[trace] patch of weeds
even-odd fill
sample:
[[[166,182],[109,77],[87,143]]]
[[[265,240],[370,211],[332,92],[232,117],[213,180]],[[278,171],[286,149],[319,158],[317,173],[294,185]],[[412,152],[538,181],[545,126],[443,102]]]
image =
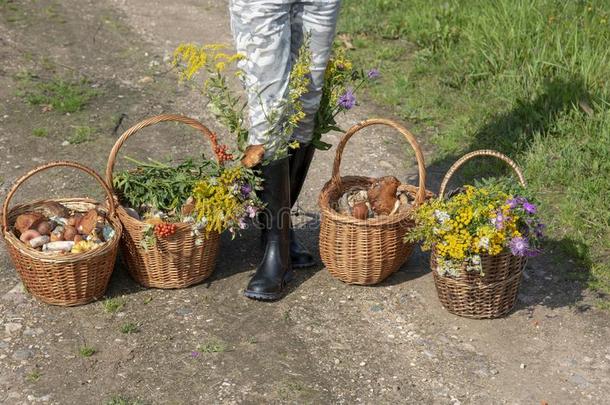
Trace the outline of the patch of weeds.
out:
[[[90,346],[89,346],[86,345],[79,348],[79,353],[81,357],[85,357],[86,358],[90,357],[97,352],[96,349]]]
[[[123,298],[117,297],[115,298],[109,298],[105,300],[104,300],[102,304],[105,312],[113,314],[118,312],[123,308],[125,304],[125,300]]]
[[[92,136],[93,132],[92,128],[88,126],[79,126],[76,127],[72,136],[68,140],[69,144],[75,145],[85,143],[90,141]]]
[[[291,321],[290,309],[288,309],[284,312],[283,317],[284,321],[287,322]]]
[[[151,301],[152,303],[153,297],[151,296],[147,296],[149,297],[144,298],[143,302],[145,305],[150,303]]]
[[[19,8],[17,4],[12,1],[8,0],[0,0],[0,11],[4,11],[1,15],[5,18],[7,22],[12,23],[19,22],[27,19],[27,15],[25,11]]]
[[[139,326],[134,323],[129,322],[122,325],[120,328],[121,333],[126,334],[130,334],[139,332]]]
[[[257,344],[258,342],[257,338],[253,336],[247,339],[247,343],[252,344]]]
[[[202,345],[198,346],[197,350],[200,352],[205,353],[220,353],[225,352],[229,349],[226,343],[219,340],[214,339],[209,341]]]
[[[41,127],[37,127],[39,128],[34,128],[32,131],[32,135],[39,138],[43,138],[47,137],[49,133],[48,129]]]
[[[283,400],[287,400],[292,397],[297,396],[306,388],[302,383],[298,382],[289,382],[279,388],[278,389],[278,396]]]
[[[141,401],[137,399],[131,399],[127,397],[125,397],[121,395],[117,395],[112,397],[103,404],[106,405],[144,405],[144,402]]]
[[[31,382],[36,382],[41,378],[42,374],[38,370],[34,370],[32,371],[26,375],[26,381]]]
[[[91,89],[86,80],[72,81],[67,81],[63,79],[54,79],[50,81],[41,81],[35,82],[31,80],[35,77],[31,73],[25,82],[28,85],[26,90],[21,93],[27,102],[32,105],[48,105],[54,110],[63,113],[72,113],[82,110],[96,93],[95,91]]]

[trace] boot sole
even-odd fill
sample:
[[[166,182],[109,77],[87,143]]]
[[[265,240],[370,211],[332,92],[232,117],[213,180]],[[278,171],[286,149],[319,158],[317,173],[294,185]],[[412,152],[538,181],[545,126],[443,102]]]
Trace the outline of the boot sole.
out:
[[[279,300],[283,296],[282,292],[278,293],[262,293],[246,290],[245,289],[243,295],[248,298],[260,301],[274,301]],[[289,282],[290,283],[294,278],[294,274],[291,268],[285,275],[284,278],[284,285],[282,289],[283,290]]]
[[[279,300],[282,296],[282,294],[280,293],[261,293],[245,290],[243,294],[244,294],[245,297],[255,300],[260,301],[275,301]]]

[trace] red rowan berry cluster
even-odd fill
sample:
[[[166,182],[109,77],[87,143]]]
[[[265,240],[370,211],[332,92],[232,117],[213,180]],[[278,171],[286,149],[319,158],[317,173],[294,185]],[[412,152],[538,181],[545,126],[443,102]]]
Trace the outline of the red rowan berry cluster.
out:
[[[224,144],[218,144],[217,134],[213,133],[210,136],[210,138],[214,152],[218,158],[219,162],[221,165],[225,162],[234,159],[234,156],[228,152],[228,146]]]
[[[161,224],[157,224],[154,229],[154,232],[157,237],[163,238],[168,237],[172,235],[176,232],[176,228],[177,228],[175,224],[167,223],[163,223]]]

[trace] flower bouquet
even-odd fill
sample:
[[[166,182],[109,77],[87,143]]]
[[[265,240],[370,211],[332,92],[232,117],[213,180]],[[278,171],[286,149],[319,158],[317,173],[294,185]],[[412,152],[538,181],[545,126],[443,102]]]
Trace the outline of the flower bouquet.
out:
[[[325,74],[321,100],[316,116],[314,131],[312,142],[317,149],[326,150],[330,149],[332,145],[322,141],[323,135],[333,130],[341,132],[346,132],[337,126],[336,118],[339,113],[343,113],[353,108],[356,104],[356,94],[360,88],[371,83],[380,77],[380,71],[375,68],[365,71],[354,67],[352,62],[347,56],[344,48],[335,48],[328,63]]]
[[[486,181],[473,186],[467,185],[448,198],[443,198],[445,188],[449,178],[461,164],[475,156],[490,155],[507,161],[523,179],[519,170],[510,159],[494,151],[477,151],[465,156],[452,167],[443,181],[439,198],[430,200],[420,207],[415,214],[416,226],[408,237],[410,241],[421,240],[423,250],[432,250],[431,264],[440,300],[449,311],[466,317],[485,318],[501,316],[511,310],[515,301],[522,271],[527,258],[540,253],[544,226],[540,223],[536,205],[527,197],[525,188],[498,181]]]
[[[261,181],[254,171],[235,161],[227,146],[218,143],[217,136],[196,120],[177,115],[159,115],[138,123],[124,133],[114,146],[109,159],[106,174],[108,183],[112,184],[120,204],[117,211],[125,230],[121,248],[130,273],[136,281],[145,286],[160,288],[181,288],[200,282],[207,278],[214,269],[221,233],[227,229],[234,234],[245,227],[248,219],[254,217],[263,205],[256,192],[261,188]],[[214,158],[201,157],[188,159],[176,165],[160,162],[150,159],[145,162],[127,158],[134,166],[129,170],[112,174],[117,154],[124,142],[142,128],[164,121],[173,121],[186,124],[199,130],[211,143]]]
[[[246,103],[244,98],[233,89],[237,86],[232,81],[236,79],[240,81],[257,94],[263,91],[250,83],[246,83],[246,75],[242,67],[246,61],[244,56],[238,53],[231,53],[224,44],[181,44],[174,51],[174,65],[179,69],[181,81],[194,84],[208,100],[208,108],[227,130],[236,137],[238,147],[241,152],[246,152],[248,132],[245,111]],[[377,69],[372,69],[367,72],[353,68],[353,63],[346,57],[344,48],[336,48],[331,56],[326,70],[320,105],[315,118],[314,136],[312,142],[317,149],[328,150],[332,146],[322,141],[322,136],[332,130],[343,132],[337,125],[335,118],[339,113],[352,109],[356,104],[355,93],[363,86],[378,78],[380,74]],[[291,68],[287,93],[279,104],[270,111],[265,111],[265,116],[269,126],[267,147],[276,153],[272,156],[267,156],[268,160],[279,159],[287,155],[289,150],[299,147],[298,142],[291,139],[293,132],[305,115],[300,98],[310,89],[310,68],[312,55],[309,44],[310,40],[306,37]],[[196,80],[198,74],[203,80],[198,84]]]

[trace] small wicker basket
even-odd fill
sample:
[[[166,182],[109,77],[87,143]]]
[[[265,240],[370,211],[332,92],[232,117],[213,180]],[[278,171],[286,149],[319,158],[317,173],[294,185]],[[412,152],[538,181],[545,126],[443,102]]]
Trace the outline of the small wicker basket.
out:
[[[192,235],[191,225],[183,223],[176,224],[177,228],[175,233],[169,237],[158,240],[155,245],[147,249],[142,248],[143,233],[146,223],[134,218],[128,214],[124,207],[118,205],[117,210],[118,216],[124,228],[123,236],[120,247],[122,256],[133,279],[143,286],[164,289],[184,288],[202,282],[212,274],[215,267],[220,241],[220,235],[215,232],[205,232],[203,236],[203,243],[198,244],[196,236]],[[143,128],[162,122],[179,122],[190,126],[198,130],[206,137],[211,139],[212,135],[211,131],[197,120],[179,115],[165,114],[152,117],[142,121],[125,131],[115,144],[110,154],[106,171],[106,179],[111,188],[113,184],[113,170],[118,152],[127,139]]]
[[[474,272],[469,272],[464,268],[457,277],[449,275],[440,275],[437,269],[436,253],[433,249],[430,259],[430,263],[438,296],[441,303],[449,312],[464,317],[480,319],[501,317],[510,312],[515,304],[523,270],[528,260],[524,257],[517,257],[506,251],[494,256],[485,255],[481,256],[481,263],[484,275]],[[474,157],[483,156],[495,157],[507,163],[516,174],[521,185],[525,186],[525,180],[521,171],[514,161],[501,153],[491,150],[478,150],[464,156],[454,163],[442,180],[439,195],[443,199],[449,180],[462,165]]]
[[[363,220],[339,213],[333,209],[333,205],[346,191],[356,188],[368,188],[376,179],[359,176],[349,176],[341,177],[339,172],[343,151],[350,138],[356,133],[364,128],[375,125],[384,125],[395,129],[405,137],[415,152],[419,171],[419,187],[404,184],[399,187],[410,194],[418,205],[431,196],[425,189],[426,172],[423,154],[414,136],[405,128],[391,120],[381,119],[370,119],[357,124],[349,129],[342,139],[337,148],[331,180],[325,184],[319,197],[319,204],[321,212],[320,247],[321,258],[332,276],[346,283],[364,285],[372,285],[380,282],[399,269],[410,255],[413,245],[404,241],[404,237],[414,225],[411,215],[412,210],[403,210],[391,216],[384,216]]]
[[[111,191],[102,178],[91,169],[75,162],[65,161],[56,161],[39,166],[18,179],[8,194],[4,203],[2,216],[3,234],[10,257],[25,287],[33,296],[46,303],[63,306],[73,306],[85,304],[102,297],[106,290],[115,264],[122,227],[116,216]],[[24,246],[11,229],[18,216],[27,212],[44,212],[44,204],[52,201],[57,202],[74,211],[83,212],[96,208],[106,212],[108,220],[116,232],[114,238],[96,249],[84,253],[74,254],[55,254],[45,253],[30,249]],[[103,207],[93,200],[81,198],[42,200],[26,204],[17,205],[9,210],[9,204],[19,187],[28,179],[38,173],[54,167],[71,167],[82,171],[93,177],[103,188],[107,196],[108,208]]]

